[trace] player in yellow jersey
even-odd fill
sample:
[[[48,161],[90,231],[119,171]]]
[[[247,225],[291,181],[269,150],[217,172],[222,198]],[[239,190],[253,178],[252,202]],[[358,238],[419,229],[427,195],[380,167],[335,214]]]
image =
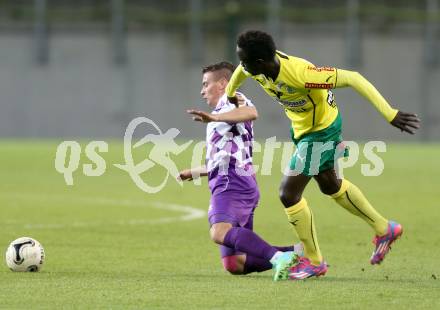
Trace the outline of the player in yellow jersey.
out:
[[[313,215],[303,195],[303,191],[312,177],[316,180],[322,192],[334,199],[336,203],[362,219],[375,230],[375,248],[370,259],[371,264],[379,264],[388,252],[392,243],[402,234],[402,228],[400,224],[386,219],[374,209],[359,189],[347,180],[338,178],[335,167],[338,158],[345,156],[348,152],[342,142],[341,132],[342,126],[341,119],[331,88],[352,87],[361,95],[370,101],[390,124],[412,135],[419,126],[419,120],[415,114],[406,113],[392,108],[372,84],[367,81],[363,76],[356,72],[328,67],[316,67],[306,60],[277,51],[273,39],[269,34],[259,31],[247,31],[239,36],[237,43],[237,53],[241,63],[234,72],[226,89],[226,94],[231,102],[237,102],[236,91],[248,76],[257,81],[266,93],[282,105],[288,118],[292,121],[291,131],[293,140],[297,148],[290,165],[291,173],[284,176],[280,188],[280,199],[284,206],[288,218],[305,247],[305,254],[298,264],[290,269],[290,278],[296,280],[325,274],[328,266],[323,259],[319,247],[315,230]]]

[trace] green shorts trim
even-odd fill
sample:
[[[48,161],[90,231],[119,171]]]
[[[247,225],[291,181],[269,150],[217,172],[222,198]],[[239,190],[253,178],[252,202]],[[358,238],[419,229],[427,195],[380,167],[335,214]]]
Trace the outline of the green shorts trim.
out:
[[[293,128],[291,128],[291,136],[296,148],[296,150],[291,159],[290,164],[290,169],[293,173],[295,175],[301,174],[309,176],[314,176],[321,172],[334,168],[336,162],[339,158],[348,157],[349,153],[347,148],[343,141],[341,133],[342,129],[342,119],[339,113],[334,122],[328,127],[322,130],[306,134],[297,139],[294,138]]]

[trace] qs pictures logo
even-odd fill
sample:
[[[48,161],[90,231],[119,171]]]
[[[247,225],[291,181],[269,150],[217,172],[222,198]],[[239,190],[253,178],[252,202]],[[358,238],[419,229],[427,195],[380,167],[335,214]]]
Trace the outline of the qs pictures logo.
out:
[[[192,144],[193,140],[180,144],[175,141],[181,131],[175,128],[171,128],[164,132],[150,119],[145,117],[139,117],[132,120],[127,127],[124,135],[123,152],[124,163],[113,164],[113,166],[127,173],[138,188],[147,193],[156,193],[165,187],[170,176],[182,186],[182,181],[178,178],[179,172],[177,166],[170,156],[177,156],[187,149]],[[295,148],[292,142],[278,142],[275,136],[266,139],[264,145],[252,140],[253,153],[261,153],[261,165],[253,164],[253,172],[263,176],[273,174],[274,162],[278,164],[279,171],[286,175],[296,175],[302,173],[306,167],[306,161],[309,161],[309,173],[315,175],[319,173],[318,168],[325,154],[334,149],[334,141],[324,142],[304,142],[301,147]],[[365,159],[360,158],[361,149],[357,142],[351,141],[345,141],[338,145],[338,151],[333,153],[334,167],[339,178],[343,178],[343,170],[354,166],[360,160],[368,161],[360,165],[361,173],[365,176],[378,176],[384,171],[384,162],[377,153],[386,152],[386,144],[382,141],[368,141],[363,147],[363,154]],[[74,186],[74,172],[79,170],[82,150],[80,143],[76,141],[65,141],[57,146],[55,161],[55,170],[63,175],[66,185]],[[106,172],[107,164],[101,154],[109,151],[109,144],[104,141],[92,141],[85,146],[84,155],[92,162],[82,164],[82,173],[87,176],[101,176]],[[203,157],[206,141],[200,141],[192,147],[191,167],[199,167],[204,161]],[[144,134],[143,138],[134,143],[134,137],[139,135],[142,131],[141,126],[149,126],[154,130]],[[155,178],[148,178],[148,171],[157,166],[164,171],[159,177],[154,173]],[[230,157],[243,157],[242,153],[226,154],[221,160],[229,164]],[[239,175],[243,168],[239,166],[241,161],[235,158],[236,171]],[[201,179],[195,174],[193,180],[194,185],[201,186]],[[281,150],[281,160],[274,160],[274,156],[277,149]],[[296,154],[295,170],[291,170],[291,159]],[[347,147],[350,151],[348,157],[340,156]],[[140,147],[147,144],[151,146],[145,151]],[[160,185],[153,185],[151,181]],[[214,146],[223,148],[218,145]]]

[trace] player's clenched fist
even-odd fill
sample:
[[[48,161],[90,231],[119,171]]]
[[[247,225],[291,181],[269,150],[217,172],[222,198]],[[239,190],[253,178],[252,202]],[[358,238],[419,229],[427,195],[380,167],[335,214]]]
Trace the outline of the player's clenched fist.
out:
[[[180,181],[184,181],[186,180],[191,181],[193,178],[191,169],[186,169],[179,172],[179,176],[176,178]]]

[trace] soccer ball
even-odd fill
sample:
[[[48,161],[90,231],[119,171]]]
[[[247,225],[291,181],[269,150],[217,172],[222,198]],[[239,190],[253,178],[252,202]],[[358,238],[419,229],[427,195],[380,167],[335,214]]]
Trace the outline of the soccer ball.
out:
[[[41,244],[36,240],[32,238],[27,237],[23,237],[15,240],[10,244],[6,252],[6,263],[9,268],[13,271],[24,272],[36,272],[41,270],[45,257],[44,250]]]

